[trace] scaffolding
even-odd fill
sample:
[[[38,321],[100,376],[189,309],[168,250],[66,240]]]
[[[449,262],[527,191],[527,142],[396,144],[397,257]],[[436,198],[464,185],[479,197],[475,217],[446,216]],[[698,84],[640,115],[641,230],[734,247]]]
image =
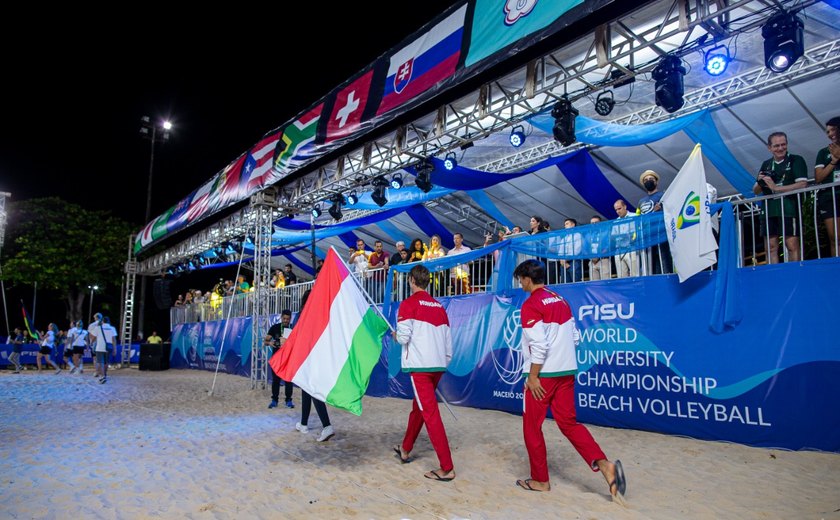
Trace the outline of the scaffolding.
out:
[[[253,217],[253,263],[254,271],[252,300],[253,304],[252,321],[252,339],[250,376],[252,389],[265,388],[268,380],[268,349],[263,343],[263,339],[267,331],[269,318],[271,311],[270,291],[271,269],[271,249],[273,225],[273,211],[277,204],[277,191],[273,188],[269,188],[252,196],[250,204]]]

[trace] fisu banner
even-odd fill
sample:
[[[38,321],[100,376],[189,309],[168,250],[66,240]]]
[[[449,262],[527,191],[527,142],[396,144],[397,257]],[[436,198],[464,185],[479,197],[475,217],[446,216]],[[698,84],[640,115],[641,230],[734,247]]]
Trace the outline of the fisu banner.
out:
[[[742,271],[741,300],[744,304],[744,321],[733,330],[717,335],[708,328],[715,274],[704,273],[680,285],[674,275],[552,286],[571,303],[581,337],[577,352],[576,401],[579,421],[607,426],[632,428],[713,440],[727,440],[755,446],[840,451],[840,409],[831,400],[840,390],[840,355],[832,325],[813,309],[832,309],[829,298],[840,290],[839,262],[811,262],[805,270],[799,265],[777,265]],[[515,290],[509,297],[486,294],[445,301],[452,326],[455,355],[440,386],[448,401],[455,404],[521,413],[523,384],[521,377],[522,358],[519,310],[526,294]],[[399,347],[388,344],[369,390],[380,395],[412,396],[410,383],[399,367]]]

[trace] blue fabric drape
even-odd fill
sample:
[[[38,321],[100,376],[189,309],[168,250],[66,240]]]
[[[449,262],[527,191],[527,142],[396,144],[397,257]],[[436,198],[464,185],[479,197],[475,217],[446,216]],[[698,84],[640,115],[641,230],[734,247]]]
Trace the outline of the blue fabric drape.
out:
[[[492,201],[488,195],[481,190],[471,190],[466,192],[485,212],[494,218],[501,224],[510,228],[514,227],[514,223],[507,218],[496,206]]]
[[[339,235],[343,233],[350,232],[360,227],[393,217],[403,212],[405,208],[395,208],[362,217],[333,226],[316,227],[315,236],[316,240],[320,240]],[[272,242],[275,247],[279,245],[288,244],[296,244],[304,242],[311,242],[312,237],[310,231],[287,231],[275,229],[272,235]]]
[[[696,143],[700,143],[703,147],[704,153],[731,185],[747,197],[753,197],[752,188],[754,179],[737,161],[721,138],[709,111],[703,110],[671,120],[658,123],[639,125],[622,125],[598,121],[582,116],[576,118],[576,136],[579,141],[587,144],[618,147],[637,146],[657,141],[679,131],[683,131]],[[555,120],[546,112],[529,118],[529,123],[550,134]]]
[[[624,198],[609,181],[594,161],[587,150],[582,150],[569,155],[567,160],[557,164],[566,178],[584,200],[607,219],[615,214],[614,207],[615,200]],[[634,212],[635,208],[629,201],[625,201],[629,212]]]
[[[283,255],[289,260],[289,261],[297,266],[302,270],[308,274],[314,276],[314,269],[308,264],[300,260],[291,253],[287,253]]]
[[[391,188],[386,188],[386,196],[388,200],[387,208],[391,209],[398,208],[404,208],[410,206],[437,199],[451,193],[456,190],[439,185],[435,185],[430,192],[426,193],[414,186],[405,186],[401,189],[395,190]],[[348,208],[363,210],[378,210],[383,209],[372,200],[372,192],[370,191],[359,194],[359,202],[353,206],[348,206]]]
[[[712,214],[720,210],[721,214],[719,246],[718,269],[709,328],[716,333],[721,333],[736,326],[743,318],[738,296],[740,287],[738,264],[738,253],[737,224],[734,217],[733,207],[729,201],[711,205]]]
[[[742,194],[749,198],[754,196],[752,189],[755,180],[751,174],[737,161],[723,141],[711,115],[708,111],[703,111],[703,116],[694,121],[691,125],[687,126],[684,131],[694,142],[702,144],[704,156],[708,158],[727,180],[731,184]]]
[[[437,233],[441,238],[441,242],[446,248],[450,248],[454,246],[451,233],[422,205],[416,205],[409,208],[406,212],[423,232],[430,237]]]
[[[406,235],[399,230],[395,225],[387,221],[378,221],[377,225],[389,236],[393,239],[395,243],[399,241],[403,241],[407,246],[410,244],[411,238]]]
[[[350,231],[337,235],[340,239],[347,247],[355,249],[357,241],[359,239],[357,235],[351,231]]]

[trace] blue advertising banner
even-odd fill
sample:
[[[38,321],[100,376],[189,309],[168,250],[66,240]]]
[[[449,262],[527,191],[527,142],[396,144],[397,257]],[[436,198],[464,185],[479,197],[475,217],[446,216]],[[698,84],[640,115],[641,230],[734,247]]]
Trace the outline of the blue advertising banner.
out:
[[[836,307],[833,296],[840,293],[840,259],[826,259],[804,263],[772,265],[740,269],[741,282],[737,290],[743,309],[743,320],[720,333],[712,331],[709,324],[717,272],[703,272],[680,285],[675,275],[558,285],[551,287],[571,304],[580,335],[577,356],[576,392],[578,417],[581,422],[688,436],[700,439],[733,441],[753,446],[840,451],[840,409],[832,399],[840,393],[840,356],[835,327],[825,314]],[[496,294],[488,293],[442,300],[452,326],[454,355],[439,388],[451,404],[521,413],[523,384],[521,380],[522,358],[519,310],[527,295],[519,289]],[[173,335],[173,365],[200,368],[219,357],[222,327],[221,322],[180,325]],[[410,380],[400,369],[400,347],[386,338],[380,360],[371,377],[367,395],[412,398]],[[228,372],[247,375],[250,364],[250,318],[239,318],[229,325],[223,364]],[[388,308],[388,318],[394,323],[398,305]]]
[[[36,365],[36,356],[40,347],[36,344],[23,344],[21,347],[21,356],[19,362],[23,365]],[[10,366],[13,364],[9,361],[9,357],[13,351],[14,345],[5,343],[6,339],[4,337],[0,344],[0,367]],[[139,344],[136,343],[131,345],[130,358],[130,362],[135,364],[139,362]],[[63,358],[64,346],[59,346],[50,357],[60,365],[63,365]],[[93,359],[90,348],[86,348],[84,353],[82,359],[85,364],[92,364]],[[120,354],[116,355],[111,354],[110,362],[115,364],[121,362]]]

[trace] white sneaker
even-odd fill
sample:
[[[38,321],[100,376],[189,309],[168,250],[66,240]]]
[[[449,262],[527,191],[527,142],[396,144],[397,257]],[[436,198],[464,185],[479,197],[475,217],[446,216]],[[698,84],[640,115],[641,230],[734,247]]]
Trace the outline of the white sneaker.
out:
[[[307,433],[309,429],[307,425],[303,425],[299,422],[298,422],[295,427],[297,431],[301,432],[302,433]]]
[[[334,436],[335,433],[332,425],[331,425],[324,428],[321,433],[317,440],[319,442],[325,442]]]

